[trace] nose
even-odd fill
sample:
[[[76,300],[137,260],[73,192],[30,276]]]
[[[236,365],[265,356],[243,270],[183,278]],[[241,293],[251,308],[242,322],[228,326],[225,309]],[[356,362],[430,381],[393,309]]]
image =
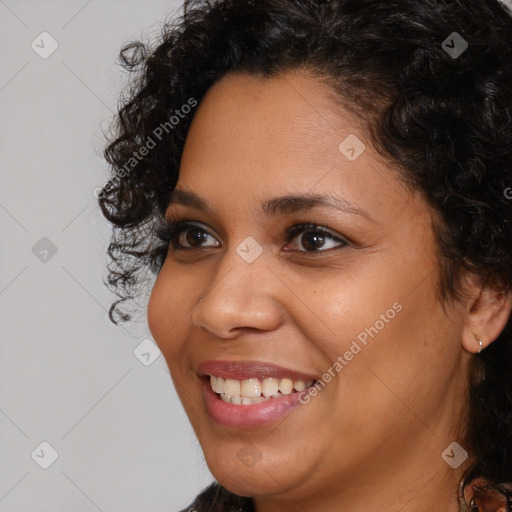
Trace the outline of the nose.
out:
[[[210,285],[206,287],[201,299],[193,310],[191,318],[193,325],[206,329],[217,337],[227,339],[234,338],[247,329],[272,330],[278,327],[282,318],[282,311],[276,295],[279,283],[262,256],[250,264],[246,262],[233,250],[233,254],[225,255],[221,264],[217,266]]]

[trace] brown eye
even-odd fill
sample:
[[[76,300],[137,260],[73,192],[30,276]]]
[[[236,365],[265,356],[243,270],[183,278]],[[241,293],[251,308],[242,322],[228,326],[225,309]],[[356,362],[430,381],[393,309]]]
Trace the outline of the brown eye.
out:
[[[189,250],[216,247],[220,245],[216,238],[200,225],[187,221],[180,221],[182,222],[169,223],[160,234],[160,238],[163,240],[168,241],[174,250]],[[214,242],[206,245],[210,239]]]
[[[324,235],[318,232],[310,231],[305,233],[300,237],[300,241],[303,247],[307,250],[315,250],[320,249],[324,246],[326,239]]]
[[[325,228],[314,224],[302,224],[293,226],[287,230],[287,243],[296,239],[294,246],[291,250],[302,252],[326,252],[332,249],[341,248],[348,245],[348,242],[335,235]]]
[[[187,244],[193,247],[201,246],[208,238],[208,233],[202,229],[193,226],[184,230],[180,233],[178,238],[179,244],[187,246]]]

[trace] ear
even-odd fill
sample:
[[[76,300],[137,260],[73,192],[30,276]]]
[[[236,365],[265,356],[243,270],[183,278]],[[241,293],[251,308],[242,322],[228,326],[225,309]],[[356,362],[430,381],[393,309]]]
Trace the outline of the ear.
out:
[[[471,276],[466,279],[468,298],[462,334],[462,342],[463,346],[468,352],[475,353],[479,352],[480,348],[483,350],[495,340],[504,329],[509,319],[512,308],[512,292],[507,293],[494,287],[488,286],[483,286],[475,276]],[[478,344],[480,339],[483,345]]]

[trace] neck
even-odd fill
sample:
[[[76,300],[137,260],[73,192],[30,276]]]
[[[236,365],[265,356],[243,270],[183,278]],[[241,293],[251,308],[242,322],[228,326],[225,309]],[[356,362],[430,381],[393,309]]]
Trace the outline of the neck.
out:
[[[361,482],[353,479],[333,484],[314,495],[304,496],[293,490],[270,496],[253,497],[255,512],[280,512],[284,510],[288,512],[347,512],[366,512],[371,509],[381,512],[430,512],[461,512],[457,496],[458,485],[461,474],[448,466],[444,469],[439,468],[430,470],[424,468],[413,473],[409,466],[402,477],[393,471],[388,472],[389,478],[374,479],[368,475]]]

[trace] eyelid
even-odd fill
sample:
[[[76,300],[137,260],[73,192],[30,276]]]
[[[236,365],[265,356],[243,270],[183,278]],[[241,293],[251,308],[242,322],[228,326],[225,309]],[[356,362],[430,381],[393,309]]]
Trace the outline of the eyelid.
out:
[[[218,236],[218,232],[212,227],[207,223],[199,220],[195,220],[183,214],[175,213],[171,210],[163,219],[164,226],[164,230],[177,229],[184,225],[196,225],[201,228],[206,227],[209,232],[215,234],[216,238]]]

